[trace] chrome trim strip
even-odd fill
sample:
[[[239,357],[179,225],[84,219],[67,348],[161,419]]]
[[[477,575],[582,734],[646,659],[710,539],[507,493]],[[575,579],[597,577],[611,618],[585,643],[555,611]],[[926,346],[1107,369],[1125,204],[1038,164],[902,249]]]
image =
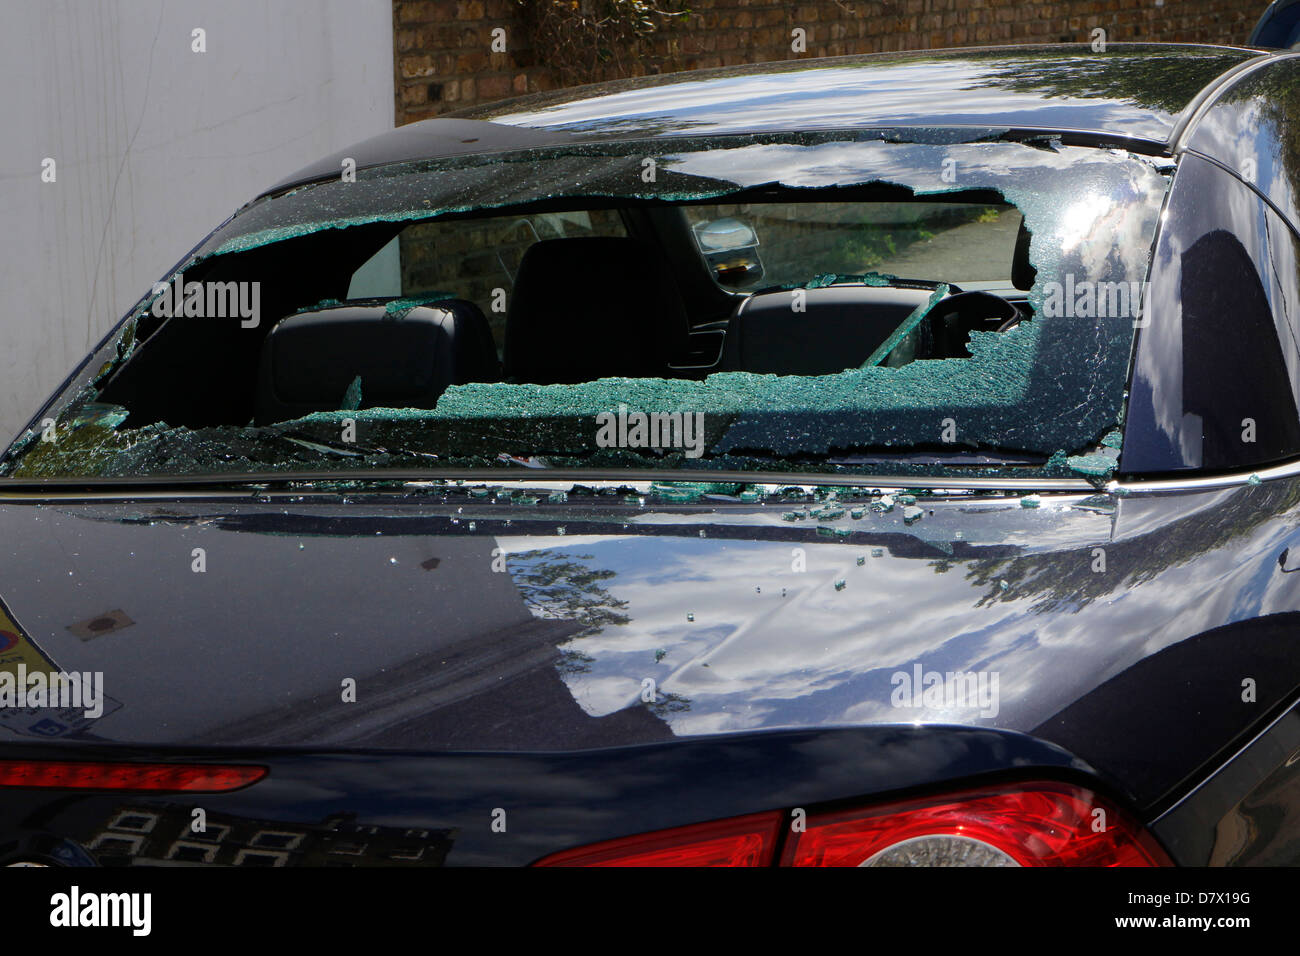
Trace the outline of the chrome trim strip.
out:
[[[1249,484],[1252,477],[1257,478],[1260,482],[1300,477],[1300,458],[1289,462],[1251,472],[1212,476],[1145,480],[1139,479],[1111,480],[1105,487],[1106,492],[1123,494],[1147,492],[1215,490]]]
[[[884,476],[833,474],[783,474],[744,472],[674,472],[653,474],[599,475],[540,470],[527,474],[505,471],[484,476],[483,471],[441,475],[391,473],[376,475],[337,473],[325,475],[305,473],[250,476],[235,487],[186,488],[174,479],[143,480],[118,490],[109,485],[84,490],[85,481],[62,479],[28,482],[17,479],[0,479],[0,503],[45,500],[136,500],[187,498],[251,498],[256,495],[274,498],[340,494],[399,495],[438,488],[438,482],[462,480],[466,486],[530,487],[580,484],[590,487],[629,487],[648,490],[651,482],[734,483],[776,487],[797,486],[850,486],[886,490],[921,488],[958,492],[970,490],[1004,490],[1009,496],[1036,491],[1072,491],[1087,494],[1099,493],[1099,488],[1083,478],[985,478]],[[313,488],[309,485],[348,482],[402,482],[400,487]],[[285,482],[301,482],[301,487],[260,487]],[[6,483],[16,486],[12,491],[5,488]],[[187,483],[202,484],[202,479]]]
[[[1047,479],[1015,478],[964,479],[929,477],[818,475],[763,475],[760,481],[754,473],[697,473],[685,478],[661,476],[649,481],[639,477],[617,480],[547,475],[465,479],[465,487],[485,485],[525,489],[539,486],[580,484],[590,487],[627,487],[637,491],[648,491],[652,481],[742,483],[769,487],[804,486],[857,486],[889,491],[918,487],[958,494],[965,491],[1002,490],[1010,496],[1036,491],[1068,491],[1089,494],[1103,493],[1126,495],[1148,493],[1214,490],[1248,485],[1252,476],[1261,482],[1300,477],[1300,460],[1247,473],[1185,478],[1110,480],[1100,488],[1083,479]],[[353,478],[290,478],[304,484],[298,488],[262,488],[253,480],[236,488],[158,489],[137,485],[119,490],[78,490],[50,484],[15,482],[23,487],[7,492],[0,483],[0,502],[26,503],[47,500],[115,501],[197,498],[251,498],[258,495],[273,498],[338,495],[402,495],[438,489],[439,481],[424,477],[405,479],[391,475],[378,481],[402,481],[401,487],[313,488],[307,484],[365,480]],[[271,480],[285,481],[283,474]]]

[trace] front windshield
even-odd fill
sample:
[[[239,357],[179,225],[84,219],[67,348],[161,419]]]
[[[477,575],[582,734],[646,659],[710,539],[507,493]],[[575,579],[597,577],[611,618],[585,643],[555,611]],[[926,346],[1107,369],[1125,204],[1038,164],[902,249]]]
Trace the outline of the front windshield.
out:
[[[865,134],[745,136],[546,148],[364,170],[354,180],[316,183],[252,203],[147,295],[80,376],[8,450],[0,472],[12,478],[114,479],[377,472],[438,477],[534,468],[630,477],[681,472],[828,473],[1095,476],[1113,469],[1135,322],[1169,168],[1122,151],[949,135],[911,143]]]
[[[1016,295],[1012,274],[1022,214],[1007,203],[917,202],[819,202],[708,204],[685,207],[701,256],[721,287],[748,292],[776,285],[798,286],[817,273],[852,274],[874,271],[907,279],[923,280],[940,277],[965,289],[989,289]],[[753,250],[750,258],[761,257],[762,274],[732,278],[724,269],[728,259],[745,258],[743,250]],[[747,225],[750,233],[740,236],[717,234],[718,223]],[[714,251],[710,243],[732,247]],[[741,245],[752,235],[752,245]]]

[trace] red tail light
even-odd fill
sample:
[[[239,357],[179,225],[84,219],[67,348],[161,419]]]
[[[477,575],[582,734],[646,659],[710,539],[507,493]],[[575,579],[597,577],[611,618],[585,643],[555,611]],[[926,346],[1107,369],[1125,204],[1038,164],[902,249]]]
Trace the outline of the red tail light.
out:
[[[841,812],[809,818],[805,832],[791,834],[782,857],[783,865],[809,866],[908,865],[1141,866],[1168,865],[1170,861],[1158,845],[1134,820],[1090,791],[1066,784],[1036,783],[913,800],[860,811]]]
[[[539,865],[668,866],[769,866],[777,863],[776,845],[785,837],[779,864],[788,866],[1158,866],[1172,863],[1154,839],[1129,815],[1085,788],[1045,781],[927,797],[861,809],[811,815],[795,830],[793,815],[776,812],[639,835],[559,853],[539,861]]]
[[[239,789],[264,777],[268,771],[264,767],[250,766],[41,761],[0,760],[0,788],[29,788],[158,791],[216,792]]]

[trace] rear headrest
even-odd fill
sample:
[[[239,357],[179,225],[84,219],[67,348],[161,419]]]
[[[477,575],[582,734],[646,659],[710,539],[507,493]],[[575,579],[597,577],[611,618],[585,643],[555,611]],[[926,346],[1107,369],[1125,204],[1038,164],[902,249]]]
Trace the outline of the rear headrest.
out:
[[[666,262],[654,248],[639,240],[625,237],[578,237],[542,240],[528,248],[520,264],[508,312],[504,351],[505,375],[517,381],[541,384],[573,383],[613,376],[642,377],[666,375],[668,359],[684,344],[688,321],[681,298]]]
[[[742,301],[729,321],[721,365],[722,370],[787,375],[825,375],[859,367],[917,307],[926,304],[932,291],[924,288],[881,287],[847,284],[804,290],[802,311],[795,311],[792,291],[757,293]]]
[[[303,312],[284,318],[268,334],[262,347],[255,421],[259,424],[292,419],[315,411],[340,410],[350,384],[361,377],[361,406],[432,408],[448,385],[499,379],[498,361],[486,317],[474,304],[460,300],[443,300],[430,305],[398,308],[382,305],[350,305]]]

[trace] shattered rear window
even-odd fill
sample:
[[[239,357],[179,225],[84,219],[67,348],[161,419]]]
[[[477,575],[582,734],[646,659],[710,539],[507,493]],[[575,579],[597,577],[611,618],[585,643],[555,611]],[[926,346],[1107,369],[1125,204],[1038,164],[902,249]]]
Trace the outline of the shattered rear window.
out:
[[[354,180],[315,183],[254,202],[209,238],[185,264],[146,295],[74,382],[8,450],[0,474],[17,478],[122,478],[392,470],[433,474],[521,467],[635,472],[683,470],[993,475],[1106,476],[1114,467],[1133,337],[1151,245],[1172,168],[1149,158],[1044,139],[1018,143],[992,131],[736,136],[533,149],[361,170]],[[280,377],[324,382],[311,412],[266,421],[265,396],[287,386]],[[801,227],[799,255],[776,256],[778,235],[793,235]],[[630,281],[595,271],[582,258],[598,252]],[[532,359],[531,381],[510,372],[512,334],[516,361]],[[415,403],[376,404],[385,394],[422,394]],[[548,377],[546,359],[584,373]],[[470,370],[465,349],[483,353]],[[658,366],[639,353],[665,354]]]

